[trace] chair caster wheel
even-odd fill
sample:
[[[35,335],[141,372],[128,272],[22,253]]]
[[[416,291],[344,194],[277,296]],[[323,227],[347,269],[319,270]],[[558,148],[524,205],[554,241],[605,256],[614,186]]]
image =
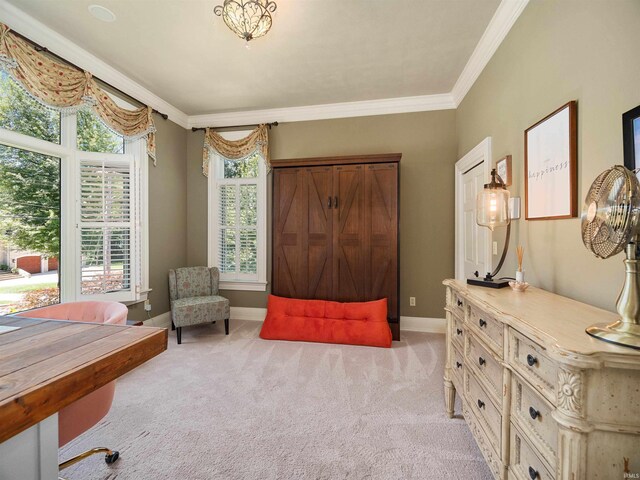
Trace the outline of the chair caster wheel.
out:
[[[117,451],[113,451],[113,453],[109,455],[110,454],[106,454],[105,456],[105,460],[106,464],[112,464],[118,460],[119,456],[119,452]]]

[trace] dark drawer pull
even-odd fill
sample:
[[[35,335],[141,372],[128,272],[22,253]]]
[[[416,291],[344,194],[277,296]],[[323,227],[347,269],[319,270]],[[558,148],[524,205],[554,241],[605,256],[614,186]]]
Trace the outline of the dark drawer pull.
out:
[[[462,335],[462,333],[463,333],[461,329],[456,329],[457,336],[458,335]]]
[[[330,195],[328,198],[328,201],[327,205],[330,210],[332,206],[332,200]]]
[[[528,470],[531,480],[534,480],[539,477],[539,475],[538,473],[533,467],[529,466]]]
[[[481,319],[479,319],[479,323],[480,327],[486,327],[487,323],[485,320]]]
[[[486,360],[484,358],[480,357],[479,357],[478,361],[480,366],[482,366],[486,364]]]
[[[462,364],[461,363],[456,361],[456,368],[458,368],[458,369],[462,367]]]
[[[332,208],[338,208],[338,198],[336,195],[334,198],[334,207]]]
[[[457,303],[458,307],[461,307],[463,303],[461,300],[457,300]]]
[[[529,409],[529,413],[532,419],[536,419],[540,416],[540,412],[535,409],[534,407],[530,407]]]
[[[528,354],[527,357],[527,361],[528,365],[532,367],[533,366],[538,362],[537,358],[530,354]]]
[[[485,407],[485,402],[482,401],[478,399],[477,404],[478,404],[478,408],[480,408],[484,409]]]

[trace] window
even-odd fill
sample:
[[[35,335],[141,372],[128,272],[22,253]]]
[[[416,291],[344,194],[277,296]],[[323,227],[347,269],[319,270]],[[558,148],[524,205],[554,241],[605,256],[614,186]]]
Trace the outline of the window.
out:
[[[82,151],[91,152],[114,153],[124,153],[124,137],[114,132],[107,127],[94,112],[86,110],[78,111],[77,118],[77,148]]]
[[[0,315],[58,303],[60,298],[58,266],[61,233],[60,198],[61,188],[60,159],[23,149],[0,145]]]
[[[209,179],[209,265],[220,268],[221,289],[265,291],[266,287],[266,167],[260,154],[256,153],[244,159],[234,160],[225,158],[219,155],[213,155]],[[223,135],[230,139],[242,138],[247,132],[230,132]]]
[[[27,135],[57,144],[61,143],[61,116],[60,112],[42,105],[28,94],[23,88],[4,71],[0,71],[0,127],[9,130]]]
[[[147,159],[145,139],[130,142],[113,132],[90,110],[64,114],[43,106],[28,95],[13,79],[2,72],[0,76],[0,314],[25,310],[61,301],[92,300],[138,301],[144,299],[148,290],[146,212]]]

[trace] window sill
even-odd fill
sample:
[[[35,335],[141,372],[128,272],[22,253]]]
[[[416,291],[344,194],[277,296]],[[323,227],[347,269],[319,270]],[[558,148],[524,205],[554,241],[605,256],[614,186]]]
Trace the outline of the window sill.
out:
[[[221,280],[219,284],[219,290],[229,290],[252,291],[266,291],[267,282],[257,282],[235,281],[225,281]]]
[[[132,306],[136,304],[145,302],[148,298],[148,294],[153,290],[151,289],[146,289],[141,291],[137,299],[128,301],[126,301],[120,302],[127,306]]]

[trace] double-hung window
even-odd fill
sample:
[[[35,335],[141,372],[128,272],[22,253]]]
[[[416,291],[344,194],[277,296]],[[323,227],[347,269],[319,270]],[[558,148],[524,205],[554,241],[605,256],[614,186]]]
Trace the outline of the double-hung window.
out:
[[[235,160],[226,158],[212,151],[209,180],[209,258],[208,262],[210,266],[217,266],[220,271],[220,289],[265,291],[266,287],[266,168],[260,152],[256,152],[246,158]],[[241,138],[247,132],[230,132],[223,135],[230,140]]]
[[[86,110],[69,113],[62,113],[41,105],[32,98],[8,75],[0,72],[0,313],[8,313],[65,301],[106,299],[124,302],[142,300],[148,289],[147,276],[146,191],[147,156],[145,139],[128,141],[107,128],[93,112]]]

